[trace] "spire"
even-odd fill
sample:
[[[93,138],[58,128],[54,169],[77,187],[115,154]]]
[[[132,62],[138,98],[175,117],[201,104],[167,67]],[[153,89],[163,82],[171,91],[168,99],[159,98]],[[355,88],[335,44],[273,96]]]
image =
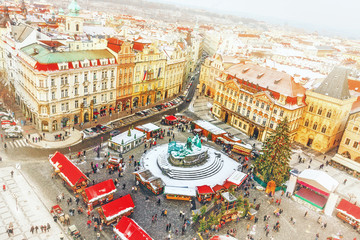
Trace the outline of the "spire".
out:
[[[314,92],[334,98],[338,99],[343,100],[347,99],[351,97],[348,86],[348,77],[349,69],[342,67],[334,67],[334,68],[329,74],[323,81],[318,88],[315,89]]]
[[[80,7],[77,2],[77,0],[71,0],[73,1],[69,4],[68,8],[69,12],[69,16],[77,16],[79,15]]]

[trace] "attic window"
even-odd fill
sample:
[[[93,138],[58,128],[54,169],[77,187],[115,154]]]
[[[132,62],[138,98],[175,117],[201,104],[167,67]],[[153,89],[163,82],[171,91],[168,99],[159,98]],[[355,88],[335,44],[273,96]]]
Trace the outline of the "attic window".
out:
[[[265,73],[261,73],[257,75],[257,78],[260,79],[264,74]]]
[[[92,65],[93,66],[97,66],[97,60],[93,60],[91,61]]]
[[[280,79],[276,79],[275,78],[274,83],[277,84],[283,79],[281,78]]]
[[[246,68],[242,70],[242,73],[246,73],[250,68]]]

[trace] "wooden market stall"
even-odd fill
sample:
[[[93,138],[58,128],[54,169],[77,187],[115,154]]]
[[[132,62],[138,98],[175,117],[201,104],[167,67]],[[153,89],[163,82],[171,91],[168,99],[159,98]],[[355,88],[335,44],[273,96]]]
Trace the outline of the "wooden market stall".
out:
[[[88,182],[90,179],[76,166],[65,156],[59,152],[55,152],[49,159],[50,164],[52,165],[54,169],[56,174],[58,174],[71,189],[74,193],[78,193],[83,191],[87,186]]]
[[[211,201],[214,194],[214,192],[212,188],[210,186],[206,185],[201,185],[203,186],[198,186],[196,187],[197,193],[197,197],[199,202],[206,202]]]
[[[248,175],[240,171],[234,171],[230,177],[229,178],[228,177],[226,181],[233,183],[237,186],[239,186],[245,181],[248,176]]]
[[[344,199],[342,199],[336,208],[336,210],[339,212],[335,215],[339,218],[348,223],[355,229],[359,232],[360,232],[360,207],[355,205]]]
[[[171,115],[170,115],[163,117],[162,121],[160,121],[164,124],[169,125],[175,125],[178,121],[178,120],[175,116]]]
[[[107,169],[115,170],[119,170],[117,169],[121,168],[121,164],[123,163],[123,158],[110,155],[108,159],[107,160]]]
[[[84,201],[88,206],[88,207],[91,211],[95,205],[101,205],[110,201],[113,200],[113,195],[115,191],[116,193],[116,188],[112,179],[110,179],[92,186],[87,188],[82,192],[82,196]]]
[[[213,187],[212,188],[215,194],[215,196],[217,199],[220,198],[220,193],[224,192],[225,190],[226,192],[226,188],[222,185],[216,184],[218,185],[216,185]]]
[[[114,232],[120,239],[121,240],[153,240],[145,231],[145,230],[140,227],[135,221],[127,217],[122,217],[118,223],[114,228]]]
[[[118,152],[123,153],[127,152],[142,144],[143,143],[145,138],[145,134],[141,131],[134,129],[129,129],[129,130],[122,133],[116,136],[112,137],[108,144],[109,148],[110,148]]]
[[[164,191],[164,195],[165,193],[167,199],[180,200],[190,201],[193,198],[191,197],[196,197],[196,193],[195,189],[191,188],[183,187],[174,187],[166,186]]]
[[[141,170],[133,173],[135,176],[136,180],[156,195],[162,194],[164,189],[165,184],[164,183],[161,179],[161,178],[153,176],[150,170],[146,170]]]
[[[130,194],[128,194],[124,196],[106,204],[99,207],[98,210],[101,219],[104,220],[105,224],[108,225],[115,222],[119,219],[125,216],[129,216],[132,213],[135,206]]]
[[[134,128],[140,131],[145,133],[146,137],[146,139],[150,139],[154,137],[161,132],[161,128],[156,125],[152,123],[148,123],[143,125],[141,125]]]
[[[203,136],[208,137],[210,133],[211,135],[211,141],[214,141],[219,137],[223,136],[227,132],[222,129],[216,126],[211,123],[204,120],[195,120],[197,121],[193,121],[193,122],[195,129],[200,129],[202,130],[201,133]]]
[[[237,217],[241,217],[242,212],[232,210],[236,207],[237,203],[237,200],[235,196],[228,192],[224,192],[220,194],[222,202],[224,202],[225,206],[225,212],[221,218],[221,222],[226,223],[231,221],[235,221]]]

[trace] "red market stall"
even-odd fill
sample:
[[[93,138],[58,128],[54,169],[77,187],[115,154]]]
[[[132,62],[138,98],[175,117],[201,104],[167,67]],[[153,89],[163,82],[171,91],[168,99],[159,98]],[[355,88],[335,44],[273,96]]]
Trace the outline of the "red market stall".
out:
[[[342,199],[336,209],[337,209],[338,213],[337,212],[337,217],[348,223],[353,226],[354,229],[357,229],[357,231],[360,231],[360,207],[355,205],[344,199]]]
[[[112,200],[113,200],[113,195],[115,191],[116,193],[116,188],[112,179],[109,179],[109,180],[102,182],[87,188],[85,190],[82,194],[84,201],[88,206],[89,209],[92,210],[94,206],[98,205],[98,204],[102,205],[104,202],[108,202]]]
[[[145,230],[140,227],[135,221],[127,217],[123,217],[114,228],[114,231],[116,235],[121,239],[119,240],[153,240],[145,231]]]
[[[59,152],[55,152],[49,159],[50,164],[52,165],[55,171],[64,181],[75,193],[82,192],[87,186],[87,182],[91,180],[76,166],[65,156]]]
[[[108,203],[98,208],[98,211],[101,219],[104,220],[105,224],[109,225],[114,222],[121,218],[121,217],[128,216],[132,213],[135,206],[130,194],[125,195],[125,196]]]
[[[169,125],[173,125],[176,124],[178,119],[174,116],[172,115],[168,115],[170,116],[167,116],[163,119],[165,124]]]
[[[198,186],[196,187],[197,193],[197,197],[199,202],[204,202],[211,201],[213,194],[214,196],[214,192],[213,190],[210,186],[206,185],[201,185],[203,186]]]
[[[234,171],[232,175],[225,181],[232,183],[233,183],[237,186],[239,186],[245,181],[248,176],[248,175],[242,172],[238,171]]]
[[[223,186],[218,184],[216,185],[212,188],[215,194],[216,199],[217,198],[220,198],[220,193],[224,192],[225,190],[226,192],[226,188]]]
[[[161,128],[156,125],[152,123],[148,123],[143,125],[135,127],[135,129],[136,129],[145,133],[146,135],[146,139],[149,139],[155,137],[161,130]]]

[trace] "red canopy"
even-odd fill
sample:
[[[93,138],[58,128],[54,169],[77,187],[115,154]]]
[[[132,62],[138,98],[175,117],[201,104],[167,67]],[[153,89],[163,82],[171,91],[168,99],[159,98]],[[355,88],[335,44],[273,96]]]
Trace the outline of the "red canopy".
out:
[[[235,240],[237,239],[228,235],[223,235],[221,236],[215,236],[210,239],[211,240]]]
[[[214,193],[213,189],[209,186],[208,185],[204,185],[202,186],[197,186],[197,190],[198,194],[214,194]]]
[[[152,238],[133,220],[127,217],[122,217],[121,219],[116,226],[115,225],[114,231],[121,239],[132,240],[152,240]]]
[[[67,159],[68,158],[59,152],[55,152],[55,153],[49,160],[52,165],[55,169],[56,170],[60,172],[59,174],[61,174],[66,181],[68,185],[72,187],[76,185],[78,183],[84,181],[89,180],[80,169]]]
[[[214,192],[217,192],[221,190],[226,189],[221,185],[218,184],[216,185],[212,188]]]
[[[102,206],[101,207],[105,217],[107,221],[109,221],[116,217],[121,215],[132,210],[135,206],[130,194],[125,195],[125,196],[108,203]]]
[[[175,116],[171,115],[164,118],[167,120],[170,121],[176,121],[177,119]]]
[[[342,199],[337,207],[337,210],[341,212],[346,215],[347,215],[357,221],[360,221],[360,207],[357,206],[344,199]]]
[[[226,180],[224,184],[223,183],[223,188],[224,186],[227,190],[228,189],[232,186],[236,186],[237,185],[233,183]]]
[[[85,189],[85,192],[89,202],[93,202],[113,193],[116,191],[116,188],[114,184],[112,179],[110,179],[92,186]]]

